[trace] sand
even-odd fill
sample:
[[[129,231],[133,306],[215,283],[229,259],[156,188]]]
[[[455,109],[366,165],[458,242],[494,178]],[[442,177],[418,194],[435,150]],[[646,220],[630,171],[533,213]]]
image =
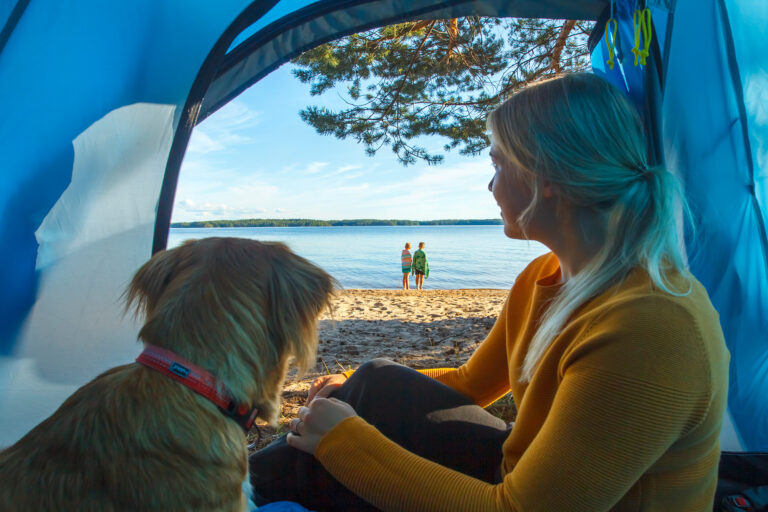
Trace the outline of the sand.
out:
[[[258,448],[285,432],[286,424],[304,403],[311,382],[318,376],[353,369],[369,359],[383,357],[413,368],[457,367],[465,362],[491,329],[508,294],[508,290],[486,289],[439,290],[361,290],[351,289],[340,292],[333,302],[332,311],[322,315],[319,321],[319,344],[316,366],[300,378],[295,371],[290,371],[284,386],[282,416],[276,429],[260,424],[261,440],[252,448]],[[514,416],[514,407],[509,400],[501,400],[493,411],[510,422]],[[248,438],[255,442],[255,431]]]

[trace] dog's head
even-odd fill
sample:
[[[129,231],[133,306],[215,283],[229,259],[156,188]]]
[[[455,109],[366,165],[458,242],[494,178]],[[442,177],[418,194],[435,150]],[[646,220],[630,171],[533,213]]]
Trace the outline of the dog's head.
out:
[[[146,321],[139,334],[142,341],[170,350],[209,371],[227,386],[238,402],[257,405],[263,419],[274,423],[278,414],[281,388],[290,356],[294,357],[301,372],[314,362],[317,345],[316,318],[327,307],[337,282],[320,268],[290,251],[285,245],[237,238],[208,238],[195,241],[188,241],[176,248],[158,253],[138,270],[126,292],[126,305],[145,315]]]

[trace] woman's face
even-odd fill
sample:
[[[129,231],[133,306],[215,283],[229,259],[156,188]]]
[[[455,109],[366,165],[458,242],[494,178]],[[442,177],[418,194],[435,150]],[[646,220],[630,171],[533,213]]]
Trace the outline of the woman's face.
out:
[[[524,170],[517,167],[502,156],[501,152],[492,146],[490,152],[494,170],[494,175],[488,186],[501,210],[501,215],[504,225],[505,236],[515,239],[526,239],[533,236],[530,231],[531,225],[527,226],[527,237],[518,221],[518,217],[530,204],[533,198],[533,191]]]

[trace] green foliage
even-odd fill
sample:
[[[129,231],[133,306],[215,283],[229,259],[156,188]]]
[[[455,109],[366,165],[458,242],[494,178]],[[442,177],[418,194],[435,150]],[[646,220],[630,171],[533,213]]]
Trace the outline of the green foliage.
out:
[[[591,22],[534,19],[465,17],[454,19],[409,22],[380,28],[346,37],[317,47],[294,59],[296,78],[310,85],[311,95],[321,95],[333,90],[341,95],[349,107],[336,111],[320,106],[310,106],[300,112],[301,118],[321,133],[343,139],[349,137],[364,145],[366,153],[373,155],[384,146],[389,146],[405,166],[421,159],[433,165],[442,161],[443,155],[431,153],[417,143],[420,136],[438,135],[447,140],[443,149],[447,151],[458,148],[460,154],[477,154],[488,146],[485,125],[487,114],[511,94],[528,83],[566,71],[587,68],[588,62],[587,38],[592,26]]]
[[[217,220],[173,223],[170,227],[177,228],[204,228],[233,227],[280,227],[341,226],[396,226],[435,225],[497,225],[502,224],[501,219],[448,219],[424,221],[385,219],[360,219],[338,220],[294,219],[241,219],[237,220]]]

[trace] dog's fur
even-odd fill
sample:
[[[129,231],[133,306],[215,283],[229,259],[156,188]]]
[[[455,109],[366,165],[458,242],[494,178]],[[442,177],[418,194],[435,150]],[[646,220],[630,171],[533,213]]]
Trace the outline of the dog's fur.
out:
[[[248,469],[245,434],[236,422],[224,416],[213,403],[156,370],[134,363],[111,369],[78,390],[54,413],[13,446],[0,453],[0,511],[245,511],[247,502],[241,488]],[[139,335],[144,342],[168,349],[212,373],[230,390],[238,402],[259,406],[259,416],[273,423],[278,415],[281,388],[291,355],[303,370],[314,361],[317,343],[316,323],[319,313],[327,307],[336,283],[327,273],[279,244],[232,238],[208,238],[158,253],[138,271],[126,292],[127,306],[147,316]]]

